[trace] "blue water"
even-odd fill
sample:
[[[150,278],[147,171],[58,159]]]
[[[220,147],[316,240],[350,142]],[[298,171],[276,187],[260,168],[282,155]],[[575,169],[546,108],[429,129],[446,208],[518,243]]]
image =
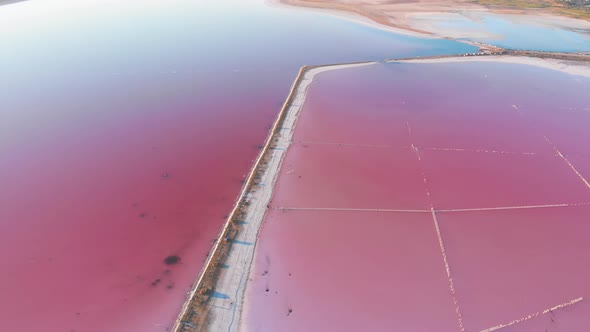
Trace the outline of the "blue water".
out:
[[[481,20],[473,21],[464,17],[458,18],[454,18],[450,21],[439,23],[435,26],[465,31],[473,30],[489,32],[502,36],[501,38],[473,38],[472,40],[478,41],[506,48],[518,50],[554,51],[555,52],[575,52],[590,51],[590,34],[573,31],[562,28],[543,26],[524,22],[520,23],[516,21],[518,19],[511,20],[492,14],[485,14]]]
[[[452,53],[462,53],[473,48],[448,40],[428,40],[391,33],[327,15],[265,6],[253,1],[212,1],[210,5],[203,1],[89,1],[44,0],[19,3],[6,6],[1,9],[0,48],[9,51],[0,53],[0,65],[5,69],[16,69],[34,72],[52,70],[76,72],[82,69],[89,71],[118,70],[127,72],[137,70],[148,71],[161,68],[164,64],[203,69],[210,67],[232,69],[236,67],[278,67],[379,59],[390,57]]]

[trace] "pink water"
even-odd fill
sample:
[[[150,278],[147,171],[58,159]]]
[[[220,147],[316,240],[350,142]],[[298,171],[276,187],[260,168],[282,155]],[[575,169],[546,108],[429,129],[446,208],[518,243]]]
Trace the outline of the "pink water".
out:
[[[456,326],[453,303],[447,293],[447,282],[430,214],[323,211],[283,211],[275,210],[268,213],[261,235],[255,263],[256,269],[249,287],[250,297],[248,305],[251,309],[248,319],[251,331],[337,331],[382,330],[387,326],[402,331],[452,331]]]
[[[186,116],[182,121],[159,115],[107,120],[81,130],[58,130],[65,138],[53,138],[34,144],[22,144],[0,161],[3,177],[3,189],[0,193],[3,221],[0,225],[0,256],[6,273],[2,277],[2,322],[11,327],[23,325],[32,330],[38,324],[50,323],[49,331],[64,326],[79,331],[91,330],[128,331],[164,330],[174,319],[178,308],[205,257],[224,219],[223,213],[228,209],[241,185],[240,176],[258,151],[253,145],[236,154],[236,162],[228,163],[224,151],[236,142],[204,126],[199,120]],[[249,141],[255,141],[260,136],[246,130],[238,120],[227,119],[222,126]],[[178,255],[181,259],[178,264],[168,265],[163,261],[170,255]],[[218,173],[220,178],[193,175]],[[206,143],[212,139],[220,141],[215,145]]]
[[[533,314],[580,297],[587,298],[590,291],[590,286],[587,281],[590,277],[590,267],[584,262],[588,260],[590,225],[586,221],[590,212],[590,206],[578,207],[554,208],[543,210],[522,210],[483,212],[449,213],[440,215],[441,232],[444,236],[449,260],[458,289],[458,299],[462,305],[465,321],[474,332]],[[575,305],[535,319],[540,321],[527,326],[515,327],[515,331],[564,331],[585,331],[590,323],[590,318],[587,303],[582,306]]]
[[[425,172],[428,179],[434,205],[438,209],[479,208],[489,208],[511,206],[545,205],[565,203],[579,203],[590,202],[590,190],[561,158],[550,155],[509,155],[489,153],[470,152],[425,151],[423,155]]]
[[[391,148],[369,148],[354,146],[337,146],[317,144],[296,144],[291,147],[288,155],[284,161],[280,181],[277,185],[272,205],[278,207],[322,208],[345,208],[350,207],[370,209],[380,208],[393,209],[427,209],[431,206],[424,196],[425,192],[422,186],[423,179],[414,152],[408,148],[395,149]],[[385,187],[384,183],[393,184]]]
[[[342,331],[460,331],[480,331],[519,320],[506,331],[585,331],[590,321],[588,273],[590,233],[586,221],[590,215],[590,155],[587,145],[587,128],[590,105],[590,79],[523,65],[467,63],[463,64],[385,64],[321,73],[312,84],[282,169],[260,237],[252,278],[247,291],[248,309],[244,324],[253,331],[337,330]],[[584,297],[583,301],[542,315],[544,310]],[[411,213],[398,210],[418,210]]]

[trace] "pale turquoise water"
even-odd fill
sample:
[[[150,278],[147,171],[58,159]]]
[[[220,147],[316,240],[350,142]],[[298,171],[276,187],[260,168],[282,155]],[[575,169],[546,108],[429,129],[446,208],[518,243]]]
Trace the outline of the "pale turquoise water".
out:
[[[517,17],[511,20],[501,16],[492,14],[485,14],[481,20],[474,21],[464,17],[454,17],[452,20],[435,24],[435,26],[457,30],[467,31],[472,30],[488,32],[502,36],[502,38],[473,38],[472,40],[483,42],[511,49],[524,49],[541,51],[572,52],[590,51],[590,34],[579,31],[573,31],[562,28],[543,26],[525,22],[519,23]]]

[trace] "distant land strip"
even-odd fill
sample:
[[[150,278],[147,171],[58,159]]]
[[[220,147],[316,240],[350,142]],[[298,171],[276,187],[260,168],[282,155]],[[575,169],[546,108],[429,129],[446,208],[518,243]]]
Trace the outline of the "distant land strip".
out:
[[[26,0],[0,0],[0,5],[4,5],[13,3],[25,1]]]
[[[387,59],[386,62],[394,62],[412,60],[418,60],[439,59],[463,57],[482,56],[499,55],[506,56],[529,57],[547,59],[590,62],[590,52],[571,53],[563,52],[549,52],[543,51],[521,50],[515,50],[495,48],[495,51],[489,51],[482,47],[479,52],[462,54],[463,55],[447,55],[425,56],[408,57],[402,58]]]
[[[387,25],[392,27],[425,34],[434,34],[414,26],[409,18],[410,14],[423,13],[433,13],[482,12],[488,12],[502,14],[531,15],[553,15],[590,21],[590,0],[445,0],[427,3],[410,0],[375,0],[371,2],[343,0],[272,0],[287,5],[328,10],[334,10],[358,14],[380,24]]]

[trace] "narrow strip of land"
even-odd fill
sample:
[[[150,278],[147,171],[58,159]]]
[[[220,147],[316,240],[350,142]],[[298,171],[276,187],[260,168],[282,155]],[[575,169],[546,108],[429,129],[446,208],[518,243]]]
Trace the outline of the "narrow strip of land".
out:
[[[288,147],[291,143],[297,119],[310,84],[316,75],[326,71],[369,65],[374,62],[355,63],[310,67],[303,67],[296,79],[289,95],[268,137],[266,142],[249,175],[241,193],[223,229],[218,237],[199,278],[192,289],[173,330],[179,332],[208,330],[213,331],[233,331],[238,329],[241,313],[246,309],[243,300],[243,294],[253,259],[259,230],[267,210],[278,174]]]
[[[544,310],[533,313],[519,319],[514,320],[510,322],[502,324],[482,330],[481,332],[491,332],[503,329],[504,328],[521,323],[531,319],[548,313],[552,313],[557,310],[573,305],[583,300],[584,298],[580,297],[570,301],[548,308]]]
[[[423,57],[403,58],[386,60],[389,63],[397,62],[402,63],[419,63],[423,64],[430,63],[454,63],[477,62],[498,62],[528,65],[565,72],[569,74],[590,77],[590,55],[584,54],[555,53],[549,52],[516,51],[506,51],[506,53],[501,55],[486,55],[486,54],[470,56],[466,55],[460,57],[454,56],[441,56]]]

